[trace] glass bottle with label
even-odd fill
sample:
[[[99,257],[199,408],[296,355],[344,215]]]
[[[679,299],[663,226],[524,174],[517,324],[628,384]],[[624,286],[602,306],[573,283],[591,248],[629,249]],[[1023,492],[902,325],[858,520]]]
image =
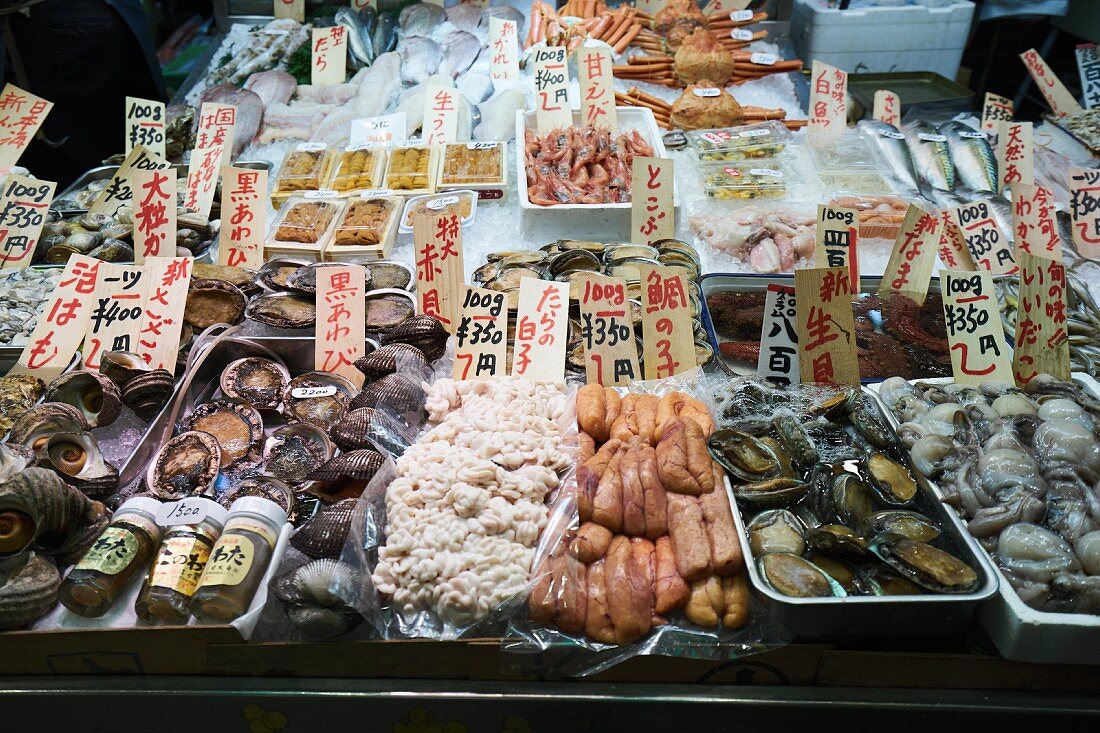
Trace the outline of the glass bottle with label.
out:
[[[170,525],[165,529],[164,538],[151,566],[135,605],[135,610],[139,618],[154,625],[185,625],[190,615],[189,605],[214,546],[224,527],[228,513],[226,509],[213,500],[204,498],[190,498],[185,500],[187,508],[202,512],[203,518],[197,522]]]
[[[108,611],[129,580],[148,563],[161,539],[161,531],[156,519],[161,502],[151,498],[140,497],[130,499],[121,506],[105,529],[61,584],[59,591],[61,603],[72,612],[78,615],[91,618],[101,617]]]
[[[287,519],[285,511],[278,504],[263,498],[250,496],[236,500],[231,506],[224,531],[214,546],[189,609],[200,621],[227,623],[244,614],[248,609],[270,563],[279,534]]]

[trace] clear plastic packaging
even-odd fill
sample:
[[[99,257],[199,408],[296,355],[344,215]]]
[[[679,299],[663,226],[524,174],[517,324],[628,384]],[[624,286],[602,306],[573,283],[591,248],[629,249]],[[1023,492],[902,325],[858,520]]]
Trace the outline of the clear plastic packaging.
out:
[[[425,213],[457,213],[460,218],[460,224],[465,227],[474,220],[478,203],[478,196],[475,191],[467,190],[455,190],[442,193],[420,196],[411,198],[406,201],[401,220],[399,232],[408,233],[413,232],[413,221],[416,216]]]
[[[873,143],[865,135],[851,134],[842,135],[823,135],[806,138],[812,162],[819,172],[828,173],[840,171],[868,171],[882,169],[884,164]]]
[[[735,199],[742,200],[783,197],[787,193],[788,185],[788,175],[785,165],[775,159],[765,159],[748,162],[701,164],[705,192],[709,197],[719,199]]]
[[[897,237],[911,201],[906,198],[885,194],[871,194],[842,192],[833,195],[827,200],[825,205],[858,210],[859,220],[859,235],[861,239],[887,239],[892,240]]]
[[[344,193],[380,188],[387,160],[386,148],[359,145],[347,147],[338,157],[333,167],[333,172],[326,187]]]
[[[775,158],[785,149],[791,138],[791,134],[783,124],[775,121],[767,121],[760,123],[733,127],[687,131],[685,135],[700,161],[734,161]]]
[[[276,244],[319,248],[324,244],[326,236],[335,222],[344,204],[333,197],[329,198],[317,198],[305,196],[296,196],[288,199],[280,210],[271,239]]]
[[[321,189],[333,157],[324,143],[303,143],[287,154],[277,176],[274,190],[275,194],[286,194]]]
[[[392,238],[393,226],[401,208],[401,199],[394,197],[373,197],[349,200],[344,209],[334,230],[330,247],[361,247],[382,245]]]
[[[475,185],[482,186],[503,184],[505,175],[506,147],[505,142],[471,142],[467,143],[451,143],[445,146],[440,172],[439,181],[440,187]]]
[[[878,169],[834,171],[819,171],[819,177],[823,185],[828,189],[845,191],[854,193],[867,194],[897,193],[898,189],[896,184],[886,171]]]
[[[430,192],[434,190],[434,172],[437,156],[436,148],[424,146],[406,146],[393,149],[390,154],[385,181],[385,188],[406,193],[415,193]]]

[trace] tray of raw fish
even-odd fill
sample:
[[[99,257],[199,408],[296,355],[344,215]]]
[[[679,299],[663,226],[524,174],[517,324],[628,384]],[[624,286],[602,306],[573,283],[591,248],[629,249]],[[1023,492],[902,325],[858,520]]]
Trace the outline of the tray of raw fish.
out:
[[[1005,658],[1039,662],[1094,663],[1100,656],[1100,441],[1100,389],[1091,377],[1075,374],[1071,382],[1062,382],[1041,374],[1022,389],[997,381],[969,387],[944,380],[911,383],[895,378],[877,385],[880,398],[888,408],[902,443],[908,448],[914,470],[934,484],[955,525],[968,532],[991,558],[1002,579],[998,595],[982,608],[980,617],[996,646]]]

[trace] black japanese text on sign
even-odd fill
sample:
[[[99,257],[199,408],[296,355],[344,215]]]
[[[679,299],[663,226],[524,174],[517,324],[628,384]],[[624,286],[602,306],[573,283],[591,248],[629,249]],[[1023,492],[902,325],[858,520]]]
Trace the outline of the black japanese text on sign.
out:
[[[546,281],[533,278],[522,278],[521,282],[511,374],[537,380],[560,381],[564,375],[569,303],[569,283]]]
[[[536,114],[538,129],[541,135],[549,134],[554,129],[569,127],[572,123],[572,114],[568,99],[568,73],[565,47],[535,47],[534,52],[535,96]]]
[[[997,274],[1010,274],[1016,272],[1017,266],[1011,245],[993,217],[990,203],[986,201],[977,201],[950,209],[954,223],[962,236],[975,267]]]
[[[915,205],[910,204],[895,241],[894,247],[880,283],[879,294],[884,297],[891,293],[901,293],[921,304],[925,302],[932,269],[935,263],[938,243],[941,233],[941,221],[937,214],[925,212]]]
[[[688,284],[675,268],[642,264],[640,268],[643,314],[643,359],[646,379],[656,379],[668,377],[697,367]]]
[[[1012,370],[999,313],[991,274],[987,271],[963,272],[944,269],[939,274],[944,314],[954,377],[957,382],[965,384],[978,384],[988,381],[1012,381]]]
[[[1096,259],[1100,258],[1100,170],[1088,168],[1071,168],[1069,172],[1070,190],[1070,207],[1072,236],[1078,252],[1085,258]],[[1100,63],[1096,67],[1100,71]]]
[[[82,358],[84,368],[91,371],[99,371],[103,352],[118,351],[134,352],[145,311],[147,277],[143,266],[103,263],[99,266],[100,272],[91,305],[92,309],[85,334]]]
[[[664,158],[636,157],[632,161],[631,242],[649,244],[660,239],[671,238],[675,233],[674,176],[674,164],[672,160]]]
[[[1011,100],[992,93],[986,93],[983,105],[981,129],[987,131],[998,132],[998,122],[1012,120],[1014,115],[1014,108]]]
[[[1076,56],[1082,91],[1084,107],[1090,109],[1100,106],[1100,48],[1095,44],[1079,44],[1076,49]]]
[[[626,385],[641,378],[637,349],[629,300],[626,295],[626,283],[624,279],[591,274],[584,279],[580,298],[581,336],[584,347],[587,382],[609,386]]]
[[[132,97],[126,97],[125,104],[126,114],[125,153],[129,154],[133,148],[139,145],[146,147],[156,155],[164,157],[166,146],[166,108],[163,102]]]
[[[819,383],[858,386],[860,382],[852,301],[853,295],[850,275],[847,267],[800,269],[795,271],[796,305],[800,371],[802,383],[814,382]]]
[[[846,267],[850,273],[851,281],[850,285],[852,294],[859,291],[858,245],[858,232],[859,226],[858,211],[851,209],[830,207],[818,204],[818,217],[816,235],[817,243],[815,259],[816,266],[820,268]]]
[[[230,162],[236,122],[236,106],[206,102],[201,105],[195,146],[189,164],[185,205],[203,216],[209,215],[219,174],[223,166]]]
[[[0,268],[18,268],[30,265],[43,228],[55,188],[55,183],[10,173],[7,178],[0,196]]]
[[[1066,317],[1066,276],[1064,264],[1060,261],[1020,251],[1019,255],[1020,263],[1020,284],[1013,358],[1013,371],[1016,384],[1023,386],[1040,374],[1048,374],[1062,381],[1070,380],[1070,366]]]
[[[457,380],[485,379],[504,374],[506,370],[508,317],[506,293],[464,285],[458,327],[455,332],[456,340],[455,358],[452,377]]]
[[[133,175],[139,171],[162,170],[170,167],[170,163],[147,148],[140,145],[132,149],[106,186],[92,204],[90,210],[94,213],[102,213],[114,216],[121,206],[133,206]]]
[[[801,378],[798,352],[797,315],[795,288],[772,283],[768,284],[760,342],[760,353],[757,366],[757,376],[771,380],[783,386],[800,383]]]

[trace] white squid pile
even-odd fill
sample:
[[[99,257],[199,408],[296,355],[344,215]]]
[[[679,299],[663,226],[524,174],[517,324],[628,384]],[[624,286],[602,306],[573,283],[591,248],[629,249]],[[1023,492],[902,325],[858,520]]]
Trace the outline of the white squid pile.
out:
[[[528,586],[536,544],[548,518],[547,496],[559,485],[560,475],[573,462],[561,426],[575,423],[565,384],[541,383],[515,378],[486,381],[439,380],[429,391],[426,405],[433,427],[397,460],[397,477],[386,491],[387,539],[372,577],[376,587],[406,617],[427,610],[457,629],[484,618]]]

